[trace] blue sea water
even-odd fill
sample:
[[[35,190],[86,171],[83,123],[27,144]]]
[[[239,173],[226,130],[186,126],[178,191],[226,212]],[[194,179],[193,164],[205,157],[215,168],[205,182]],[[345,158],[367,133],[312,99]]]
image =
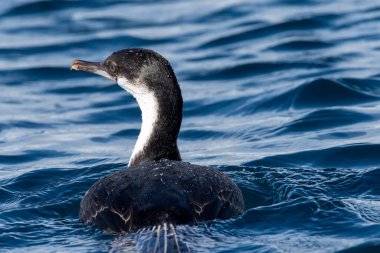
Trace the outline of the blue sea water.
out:
[[[170,60],[180,82],[184,99],[184,117],[179,143],[182,158],[192,163],[215,166],[229,175],[242,190],[247,205],[244,214],[233,219],[194,226],[178,226],[177,231],[179,240],[194,252],[380,252],[380,2],[371,0],[341,0],[333,1],[311,0],[250,0],[76,1],[2,0],[0,7],[0,252],[144,252],[144,235],[137,233],[122,235],[107,234],[93,227],[82,224],[78,217],[80,199],[91,184],[103,176],[126,167],[140,128],[140,112],[134,99],[109,80],[89,74],[69,71],[72,59],[100,61],[116,50],[129,47],[142,47],[154,49]]]

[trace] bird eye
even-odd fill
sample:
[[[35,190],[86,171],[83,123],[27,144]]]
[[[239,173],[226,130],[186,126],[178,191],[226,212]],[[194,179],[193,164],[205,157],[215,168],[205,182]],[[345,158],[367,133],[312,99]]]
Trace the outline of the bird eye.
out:
[[[114,73],[115,73],[117,69],[116,64],[110,61],[108,62],[107,63],[108,67],[111,72]]]

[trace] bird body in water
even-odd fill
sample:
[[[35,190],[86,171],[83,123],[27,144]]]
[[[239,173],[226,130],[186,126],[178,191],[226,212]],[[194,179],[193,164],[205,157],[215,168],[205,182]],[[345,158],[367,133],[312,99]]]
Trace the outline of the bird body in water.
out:
[[[93,223],[105,230],[120,233],[134,231],[142,228],[165,224],[177,225],[182,224],[196,224],[203,221],[218,219],[227,219],[240,214],[244,211],[244,201],[240,189],[222,172],[214,168],[182,162],[177,143],[177,139],[181,124],[183,102],[180,88],[170,63],[163,57],[152,50],[137,48],[119,50],[111,54],[104,62],[89,62],[75,59],[71,65],[72,69],[85,71],[103,76],[116,82],[124,89],[135,97],[142,112],[142,124],[140,133],[129,162],[129,168],[108,175],[95,182],[82,199],[80,206],[80,218],[86,223]]]

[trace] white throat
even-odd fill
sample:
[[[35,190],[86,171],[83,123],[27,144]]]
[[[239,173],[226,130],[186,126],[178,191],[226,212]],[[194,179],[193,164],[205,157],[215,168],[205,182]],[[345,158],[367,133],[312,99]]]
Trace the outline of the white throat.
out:
[[[123,78],[118,78],[118,84],[124,89],[130,93],[136,99],[142,113],[142,121],[141,130],[136,143],[129,161],[129,166],[137,156],[137,155],[143,152],[151,137],[153,133],[154,127],[158,117],[158,103],[154,93],[148,90],[145,84],[137,81],[136,84],[131,84],[127,79]]]

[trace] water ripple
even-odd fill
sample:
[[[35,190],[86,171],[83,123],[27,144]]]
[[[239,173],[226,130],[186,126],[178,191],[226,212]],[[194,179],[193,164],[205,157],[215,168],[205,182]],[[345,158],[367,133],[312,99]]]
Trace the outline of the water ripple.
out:
[[[317,79],[299,86],[279,95],[273,96],[254,104],[254,110],[273,109],[281,109],[283,110],[291,108],[299,109],[308,108],[325,108],[335,106],[349,105],[365,103],[376,101],[380,99],[379,81],[369,79],[363,80],[346,78],[337,80],[327,79]],[[243,108],[243,110],[249,110],[249,108]]]
[[[308,166],[317,167],[368,167],[377,166],[380,162],[380,158],[378,154],[380,151],[380,144],[372,144],[360,143],[358,144],[354,144],[323,149],[298,152],[294,153],[271,156],[265,157],[265,158],[248,162],[244,165],[252,166],[289,167],[299,166],[300,163]]]
[[[200,48],[206,48],[225,45],[228,44],[241,42],[247,40],[249,40],[286,32],[291,31],[314,29],[322,28],[327,24],[325,23],[328,19],[324,16],[320,17],[317,17],[301,19],[293,20],[288,21],[270,25],[265,25],[261,27],[257,28],[249,29],[245,31],[230,35],[220,37],[203,44]]]
[[[0,252],[54,252],[58,251],[99,252],[148,252],[156,238],[153,231],[117,235],[104,233],[94,227],[82,224],[78,216],[80,199],[93,182],[105,175],[126,167],[140,128],[141,118],[136,101],[113,82],[86,73],[70,71],[69,66],[74,57],[96,62],[104,59],[110,52],[127,47],[146,47],[156,50],[169,59],[180,81],[184,102],[184,117],[178,145],[183,159],[196,164],[215,165],[231,177],[242,190],[247,208],[244,214],[229,220],[191,226],[177,226],[177,233],[184,251],[208,252],[378,252],[380,233],[380,137],[380,98],[379,29],[380,5],[375,1],[293,1],[287,0],[251,1],[247,0],[163,1],[65,1],[17,0],[1,2],[0,11],[0,151]]]

